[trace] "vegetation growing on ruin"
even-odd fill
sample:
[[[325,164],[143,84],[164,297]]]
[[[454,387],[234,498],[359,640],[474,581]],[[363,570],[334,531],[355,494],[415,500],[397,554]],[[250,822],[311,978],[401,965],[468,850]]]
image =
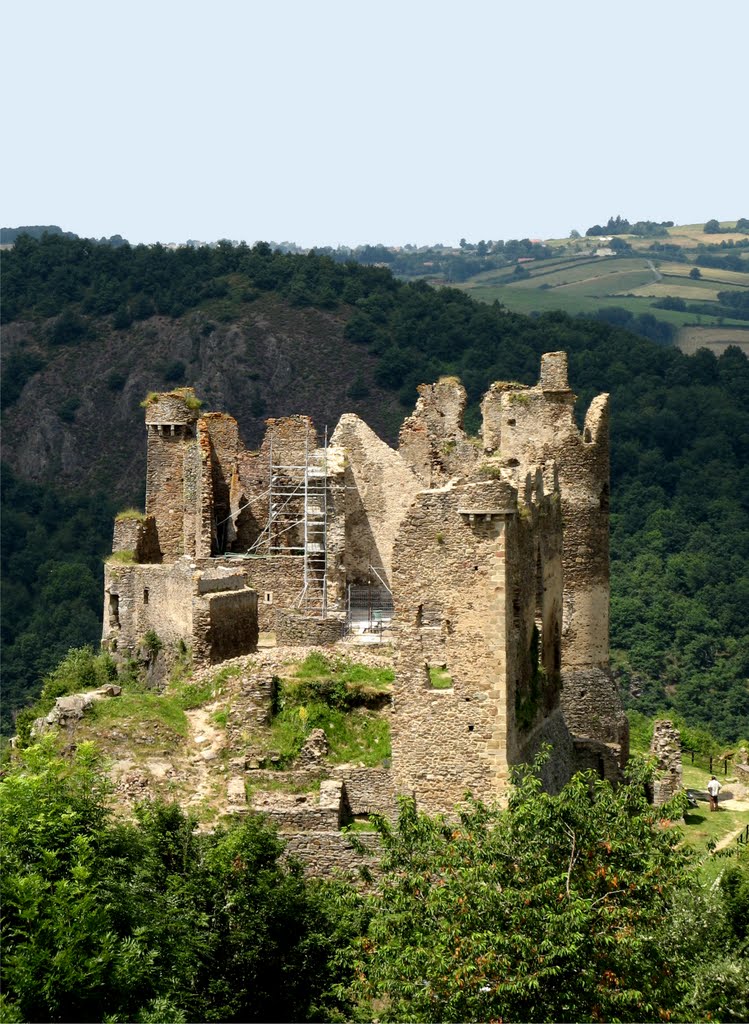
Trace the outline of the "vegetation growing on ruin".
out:
[[[293,673],[295,679],[343,684],[350,692],[356,692],[357,688],[373,687],[377,689],[386,689],[394,682],[394,672],[390,666],[369,666],[351,661],[346,658],[326,655],[316,651],[309,654]]]
[[[93,731],[119,725],[127,727],[128,742],[131,747],[140,750],[153,750],[155,746],[169,747],[188,734],[188,722],[183,708],[177,698],[138,686],[123,686],[123,692],[119,697],[97,702],[92,706],[90,714]]]
[[[136,552],[131,549],[122,549],[117,551],[112,552],[105,557],[105,561],[126,565],[134,564],[136,561]]]
[[[307,885],[296,868],[279,863],[283,843],[256,818],[199,835],[195,821],[174,805],[145,803],[134,823],[114,822],[106,807],[108,787],[100,759],[91,743],[80,746],[71,760],[61,759],[50,742],[22,753],[0,783],[0,846],[4,980],[0,1009],[4,1020],[135,1020],[155,1022],[343,1019],[333,985],[347,982],[347,970],[334,964],[334,956],[356,932],[361,914],[354,905],[350,914],[339,902],[336,889]]]
[[[132,507],[129,507],[118,512],[115,517],[116,521],[132,521],[143,522],[146,518],[145,514],[136,508]]]
[[[53,707],[57,698],[98,688],[117,679],[117,667],[107,652],[95,653],[91,645],[79,648],[71,649],[62,661],[44,678],[40,695],[36,701],[21,711],[17,717],[15,725],[19,745],[26,746],[31,740],[31,728],[35,720],[47,714]]]
[[[252,749],[259,757],[276,755],[273,766],[279,769],[292,767],[312,729],[323,729],[329,746],[328,760],[334,763],[355,762],[375,767],[391,755],[389,721],[371,705],[381,703],[383,692],[392,680],[392,670],[370,668],[345,662],[334,663],[329,672],[324,666],[331,663],[324,656],[312,653],[294,675],[278,680],[274,701],[275,711],[268,732],[256,733],[252,739]]]
[[[229,680],[238,675],[241,670],[235,665],[228,665],[209,675],[203,675],[197,680],[193,678],[187,653],[185,651],[174,663],[166,692],[175,699],[183,710],[190,710],[220,698],[227,690]]]
[[[441,690],[453,688],[453,681],[452,677],[444,666],[430,666],[428,670],[429,681],[431,688]]]

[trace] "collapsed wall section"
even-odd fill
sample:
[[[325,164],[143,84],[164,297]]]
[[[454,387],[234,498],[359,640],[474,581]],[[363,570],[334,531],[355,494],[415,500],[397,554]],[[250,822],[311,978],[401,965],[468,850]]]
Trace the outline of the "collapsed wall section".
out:
[[[404,421],[400,431],[399,454],[425,488],[439,487],[453,477],[468,474],[479,456],[479,449],[471,441],[464,431],[464,416],[467,399],[465,388],[456,377],[442,377],[435,385],[422,384],[417,388],[419,397],[413,414]]]
[[[390,587],[393,547],[399,527],[413,499],[422,486],[414,473],[400,456],[384,442],[355,414],[343,414],[331,438],[331,444],[345,453],[344,504],[343,514],[337,518],[344,523],[343,537],[338,539],[337,553],[344,570],[346,583],[377,583],[373,568],[386,585]]]

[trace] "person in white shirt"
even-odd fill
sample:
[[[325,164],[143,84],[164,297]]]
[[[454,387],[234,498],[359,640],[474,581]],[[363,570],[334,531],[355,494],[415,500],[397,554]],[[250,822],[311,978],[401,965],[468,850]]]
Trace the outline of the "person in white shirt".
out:
[[[710,802],[710,811],[718,811],[718,795],[722,786],[713,775],[707,785]]]

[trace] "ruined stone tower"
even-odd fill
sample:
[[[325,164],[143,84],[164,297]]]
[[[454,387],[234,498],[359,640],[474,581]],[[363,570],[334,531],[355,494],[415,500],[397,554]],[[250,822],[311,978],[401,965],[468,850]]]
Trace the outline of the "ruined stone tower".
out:
[[[199,458],[196,437],[199,404],[191,388],[183,391],[149,396],[145,405],[145,418],[147,434],[147,466],[145,514],[154,518],[161,555],[170,562],[184,554],[195,555],[195,519],[200,476]]]
[[[562,635],[562,704],[567,724],[574,735],[594,741],[589,753],[595,762],[613,757],[612,771],[622,749],[628,750],[627,724],[609,668],[609,477],[608,394],[595,397],[587,411],[582,431],[576,425],[574,411],[576,397],[568,385],[566,352],[542,355],[540,380],[536,387],[519,389],[514,385],[495,383],[482,401],[484,449],[495,454],[500,464],[517,472],[530,464],[546,465],[552,459],[558,468],[563,526],[564,609]]]

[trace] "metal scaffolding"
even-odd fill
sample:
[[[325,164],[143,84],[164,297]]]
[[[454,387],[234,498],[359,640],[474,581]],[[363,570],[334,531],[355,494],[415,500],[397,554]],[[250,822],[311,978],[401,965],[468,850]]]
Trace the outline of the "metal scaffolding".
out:
[[[285,555],[303,558],[303,587],[295,603],[305,615],[327,618],[327,566],[328,466],[327,451],[328,443],[326,427],[323,448],[310,448],[309,425],[305,438],[304,461],[300,464],[275,463],[272,440],[269,449],[268,522],[252,550],[278,556]]]

